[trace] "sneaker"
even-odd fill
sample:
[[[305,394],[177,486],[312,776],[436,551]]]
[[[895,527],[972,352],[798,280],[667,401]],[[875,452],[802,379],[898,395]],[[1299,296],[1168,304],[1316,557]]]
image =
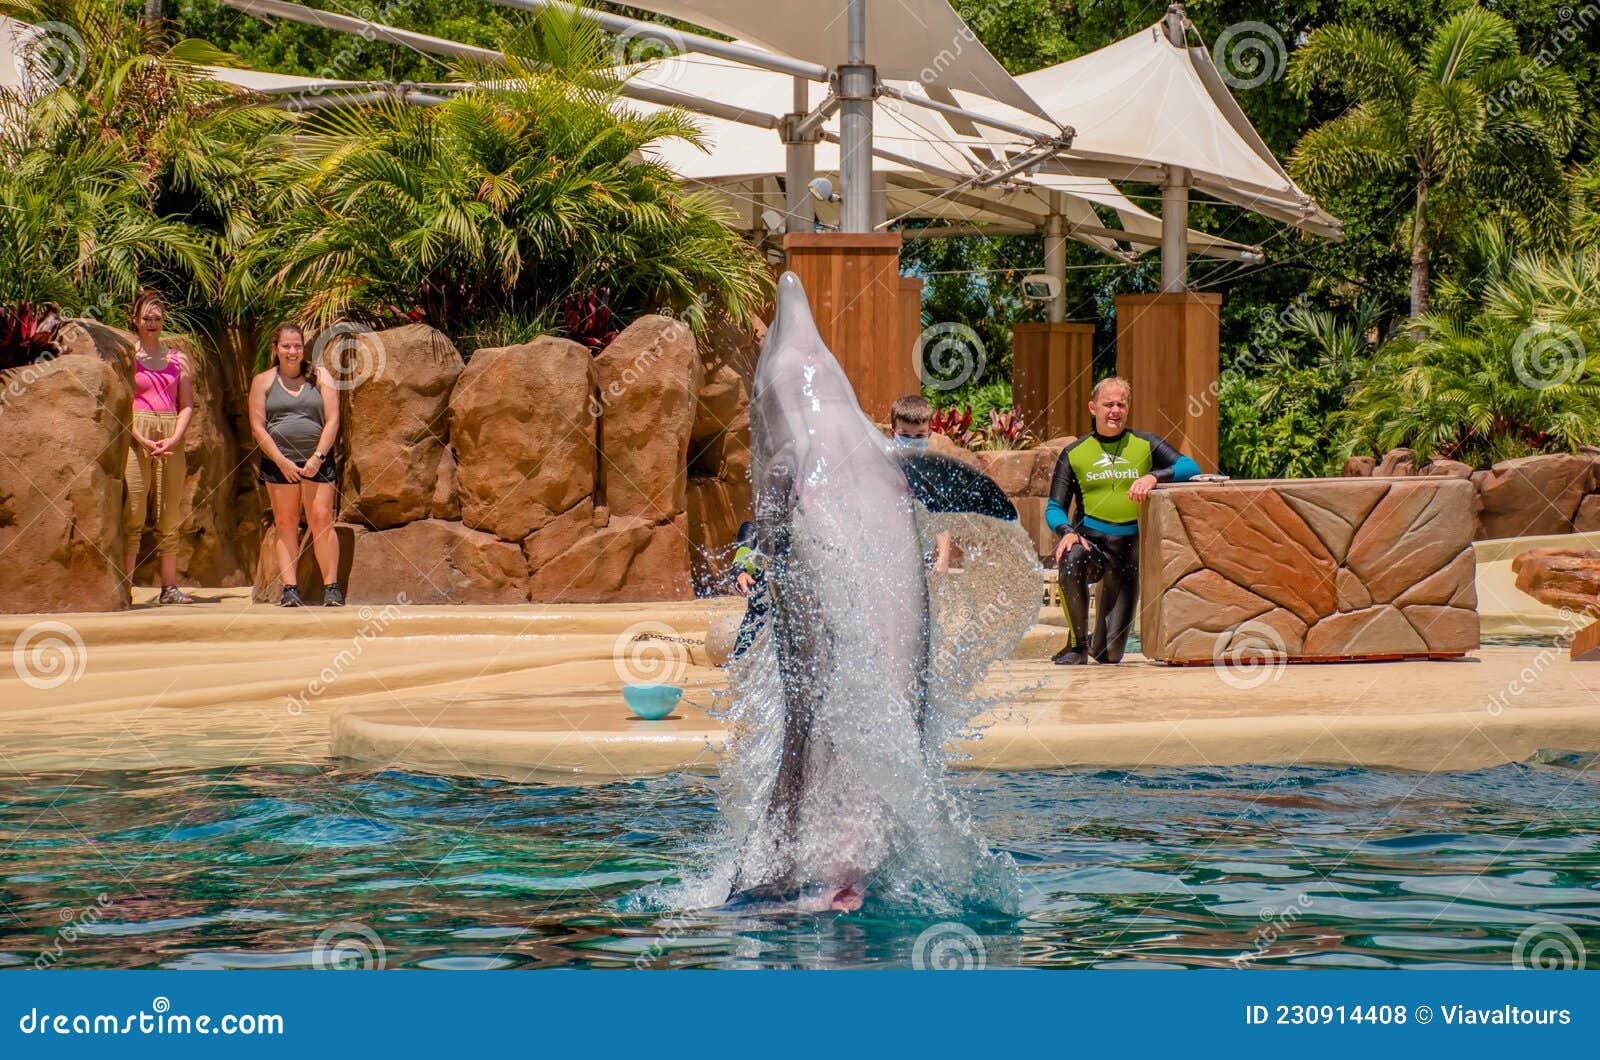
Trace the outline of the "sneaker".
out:
[[[284,586],[280,602],[280,606],[287,607],[299,607],[305,605],[299,593],[297,586]]]
[[[183,591],[176,585],[164,586],[158,598],[158,604],[189,604],[195,602],[193,597]]]
[[[1057,665],[1082,665],[1087,664],[1087,654],[1080,648],[1069,646],[1054,654],[1052,661]]]
[[[325,585],[324,592],[324,606],[333,607],[342,607],[345,603],[344,595],[340,587],[337,584]]]

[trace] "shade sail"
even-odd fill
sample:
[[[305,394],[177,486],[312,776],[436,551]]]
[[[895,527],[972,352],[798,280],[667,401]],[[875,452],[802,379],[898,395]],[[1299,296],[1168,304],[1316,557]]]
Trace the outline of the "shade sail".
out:
[[[940,115],[879,97],[874,118],[875,170],[884,176],[876,190],[884,217],[920,220],[950,226],[976,226],[1011,232],[1042,229],[1053,208],[1065,216],[1071,238],[1121,258],[1149,250],[1159,239],[1160,220],[1137,206],[1103,178],[1053,174],[988,189],[973,183],[993,145],[979,136],[959,133]],[[695,119],[705,135],[706,150],[673,139],[651,146],[650,155],[690,182],[713,187],[726,195],[748,229],[757,229],[763,209],[785,210],[785,200],[777,182],[786,173],[786,149],[774,130],[701,115]],[[750,111],[781,115],[794,106],[792,78],[723,59],[690,53],[636,65],[623,72],[632,81],[719,100],[735,100]],[[1205,256],[1238,258],[1254,252],[1255,248],[1190,230],[1191,249]],[[815,145],[815,171],[820,174],[838,173],[839,146],[826,140]],[[1095,211],[1096,204],[1112,211],[1123,232],[1107,225]],[[835,221],[836,207],[818,203],[817,215],[825,224]],[[825,86],[811,85],[810,104],[814,107],[823,97]],[[631,100],[625,105],[640,111],[660,109],[654,104]],[[823,129],[837,132],[837,115]]]
[[[1057,120],[1072,125],[1077,133],[1073,145],[1046,168],[1141,180],[1151,179],[1151,167],[1179,166],[1188,169],[1196,189],[1322,235],[1338,235],[1340,226],[1292,181],[1250,124],[1204,47],[1181,47],[1171,44],[1159,23],[1121,40],[1077,59],[1019,76],[1018,83]],[[994,112],[995,103],[974,96],[961,98],[963,106]]]
[[[866,54],[881,78],[933,84],[995,100],[1042,118],[1048,115],[986,49],[975,34],[945,0],[866,0]],[[847,1],[839,0],[627,0],[629,6],[662,14],[756,44],[768,50],[832,68],[847,62]]]

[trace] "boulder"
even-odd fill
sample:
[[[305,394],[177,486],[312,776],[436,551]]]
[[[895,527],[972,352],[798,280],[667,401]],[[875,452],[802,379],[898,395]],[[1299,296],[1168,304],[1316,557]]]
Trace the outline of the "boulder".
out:
[[[457,467],[454,451],[446,445],[440,456],[433,495],[430,506],[431,518],[457,522],[461,517],[460,499],[457,477]]]
[[[977,453],[957,444],[944,435],[936,432],[929,435],[929,450],[935,452],[955,458],[975,468],[980,468],[980,461]]]
[[[1412,450],[1405,448],[1397,448],[1386,454],[1375,468],[1373,475],[1381,477],[1413,476],[1417,471],[1415,456]]]
[[[685,323],[667,317],[647,314],[630,325],[593,360],[592,372],[600,418],[599,434],[601,495],[614,518],[642,519],[651,524],[672,519],[686,511],[687,461],[703,370],[692,332]]]
[[[269,523],[264,530],[254,578],[252,598],[257,603],[277,604],[281,599],[283,583],[276,555],[276,526]],[[304,602],[309,605],[322,605],[324,598],[324,580],[311,545],[311,536],[302,529],[296,568],[297,586]],[[337,578],[338,583],[348,594],[350,574],[354,558],[356,537],[363,531],[361,527],[346,523],[336,523],[334,527],[340,549]]]
[[[1163,662],[1203,662],[1265,654],[1301,659],[1458,655],[1477,647],[1472,484],[1459,478],[1414,476],[1407,478],[1360,477],[1257,483],[1196,484],[1155,490],[1142,513],[1140,630],[1144,654]]]
[[[1006,451],[980,451],[974,454],[977,468],[994,481],[1009,498],[1029,495],[1039,455],[1036,450],[1010,450]]]
[[[52,337],[62,355],[81,355],[100,359],[112,365],[124,379],[131,379],[134,371],[135,336],[131,333],[90,318],[79,318],[65,321]]]
[[[749,517],[748,488],[744,492],[745,502],[741,507],[733,487],[719,478],[690,478],[687,491],[687,523],[691,549],[693,582],[702,594],[731,592],[727,574],[741,522]]]
[[[521,547],[459,523],[426,518],[391,530],[361,532],[354,538],[347,596],[352,604],[511,604],[527,602],[528,571]]]
[[[1035,460],[1033,470],[1026,491],[1027,496],[1048,498],[1059,458],[1065,447],[1059,447],[1051,443],[1035,449]]]
[[[1077,436],[1069,435],[1063,435],[1052,438],[1040,443],[1040,448],[1053,448],[1059,450],[1067,447],[1077,440]]]
[[[709,623],[706,634],[705,648],[709,663],[713,666],[725,666],[731,656],[743,618],[743,612],[734,612],[718,616]]]
[[[182,351],[189,366],[194,410],[183,440],[186,472],[183,502],[184,519],[179,532],[178,566],[180,581],[200,586],[238,586],[250,583],[249,558],[255,554],[255,544],[243,548],[237,501],[243,476],[246,488],[255,474],[255,463],[245,458],[251,448],[241,447],[227,409],[225,373],[218,352],[184,337],[166,336],[162,341]],[[153,585],[159,581],[159,560],[154,553],[156,542],[153,527],[145,531],[138,550],[142,560],[134,575],[137,584]],[[252,519],[242,524],[248,529],[258,524]]]
[[[1430,458],[1420,469],[1419,473],[1424,476],[1439,477],[1451,477],[1465,479],[1470,479],[1474,468],[1463,462],[1434,456]]]
[[[0,613],[111,611],[129,606],[123,572],[123,473],[128,448],[132,393],[124,372],[96,356],[73,354],[0,372],[0,557]]]
[[[441,464],[447,451],[451,392],[465,365],[450,339],[426,324],[413,324],[359,337],[359,345],[371,346],[370,356],[345,358],[348,377],[340,379],[343,387],[341,455],[343,482],[341,519],[380,529],[392,528],[417,520],[440,516],[436,505]]]
[[[537,528],[593,495],[595,487],[595,417],[590,414],[589,351],[580,344],[560,338],[542,337],[524,345],[478,350],[460,375],[449,399],[449,436],[454,449],[461,521],[469,528],[487,531],[517,546]]]
[[[1580,550],[1553,548],[1538,548],[1522,553],[1513,559],[1512,566],[1518,589],[1550,607],[1600,615],[1600,550]]]
[[[1341,473],[1341,477],[1368,477],[1374,474],[1377,464],[1376,457],[1364,456],[1352,456],[1347,460]]]
[[[1573,530],[1577,533],[1584,533],[1600,531],[1600,494],[1591,494],[1582,498],[1577,512],[1574,517],[1573,524]]]
[[[535,602],[554,603],[652,601],[690,599],[695,595],[690,577],[688,527],[686,514],[664,523],[652,523],[640,517],[610,515],[604,526],[592,528],[573,544],[529,576],[529,598]]]
[[[1594,483],[1594,465],[1585,455],[1552,454],[1520,458],[1496,463],[1489,471],[1474,474],[1473,481],[1477,483],[1482,507],[1479,517],[1479,538],[1500,538],[1570,533],[1580,504]]]
[[[749,406],[749,391],[745,380],[729,365],[717,365],[707,369],[704,381],[697,394],[695,416],[691,431],[691,444],[697,448],[705,446],[727,430]]]

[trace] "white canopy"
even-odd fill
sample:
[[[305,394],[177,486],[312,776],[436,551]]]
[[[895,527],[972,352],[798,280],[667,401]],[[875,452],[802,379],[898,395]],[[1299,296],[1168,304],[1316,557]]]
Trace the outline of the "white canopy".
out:
[[[1004,187],[983,188],[973,183],[993,145],[978,137],[957,133],[940,114],[903,105],[883,96],[876,103],[874,118],[875,171],[884,175],[877,190],[883,220],[915,218],[953,226],[988,226],[1000,231],[1042,230],[1050,212],[1064,214],[1068,236],[1118,257],[1136,256],[1159,242],[1160,219],[1134,205],[1105,178],[1054,174],[1033,180],[1019,179]],[[769,208],[784,212],[784,198],[776,185],[786,168],[786,149],[774,130],[713,117],[696,116],[708,146],[704,151],[682,141],[666,141],[651,148],[651,155],[688,181],[713,186],[727,195],[749,229],[758,230],[760,212]],[[641,64],[627,71],[631,81],[723,101],[735,101],[747,111],[778,116],[793,108],[793,78],[722,59],[690,53]],[[1191,230],[1191,247],[1207,256],[1237,258],[1254,253],[1254,248]],[[815,146],[815,172],[838,173],[839,145],[826,139]],[[1113,210],[1124,231],[1108,228],[1093,208],[1097,205]],[[816,210],[824,224],[834,221],[835,208],[819,203]],[[659,110],[659,105],[629,99],[627,106],[640,111]],[[810,107],[821,101],[825,87],[810,85]],[[837,133],[837,114],[823,128]],[[1117,243],[1132,242],[1131,254]]]
[[[1042,118],[1048,116],[997,61],[945,0],[872,0],[866,4],[866,55],[882,79],[920,82],[968,92],[1006,104]],[[847,62],[847,0],[625,0],[629,6],[656,12],[757,44],[764,49],[832,68]]]
[[[1248,121],[1203,47],[1177,47],[1169,41],[1160,23],[1082,57],[1017,77],[1018,82],[1057,120],[1074,127],[1077,133],[1071,149],[1045,169],[1161,183],[1163,166],[1187,168],[1193,188],[1320,235],[1339,236],[1339,222],[1325,212],[1292,181]],[[995,113],[996,104],[974,96],[961,100],[970,109]],[[1026,123],[1026,116],[1007,111],[1004,116]]]

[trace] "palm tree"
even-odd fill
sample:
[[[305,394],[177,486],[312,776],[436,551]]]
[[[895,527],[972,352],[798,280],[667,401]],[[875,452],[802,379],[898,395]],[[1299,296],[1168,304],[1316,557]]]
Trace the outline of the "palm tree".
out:
[[[1566,74],[1519,51],[1511,23],[1501,15],[1474,6],[1465,8],[1442,24],[1425,46],[1419,62],[1391,34],[1363,27],[1330,24],[1313,31],[1291,59],[1288,76],[1291,86],[1305,96],[1318,87],[1332,90],[1353,102],[1348,110],[1303,135],[1291,158],[1291,173],[1314,192],[1325,194],[1371,178],[1404,177],[1414,186],[1414,201],[1406,229],[1411,263],[1410,305],[1413,318],[1425,314],[1429,305],[1430,256],[1455,225],[1489,204],[1516,217],[1534,246],[1549,246],[1551,235],[1561,229],[1563,190],[1561,161],[1574,139],[1580,113],[1576,91]]]
[[[722,208],[708,194],[682,191],[670,170],[649,158],[649,146],[669,136],[698,142],[699,132],[684,113],[668,110],[639,113],[622,107],[606,78],[509,57],[500,69],[460,71],[464,80],[486,86],[455,91],[445,102],[424,109],[394,102],[365,108],[325,110],[305,119],[294,147],[273,173],[275,220],[248,245],[230,284],[232,300],[243,305],[277,294],[292,313],[318,326],[345,317],[375,322],[416,316],[457,337],[511,316],[547,330],[564,301],[593,291],[608,291],[611,306],[624,315],[669,306],[698,328],[714,304],[747,322],[771,293],[770,271],[753,246],[733,233]],[[583,65],[587,51],[566,38],[559,48]]]
[[[1423,457],[1436,453],[1480,466],[1507,458],[1543,452],[1570,451],[1600,442],[1600,250],[1590,249],[1553,256],[1521,255],[1485,290],[1483,308],[1471,319],[1431,312],[1415,320],[1415,331],[1390,339],[1351,397],[1349,411],[1354,449],[1375,453],[1406,445]]]
[[[68,49],[58,75],[20,94],[0,92],[0,203],[0,238],[26,266],[0,274],[0,301],[32,300],[113,317],[141,286],[165,287],[176,305],[209,306],[230,253],[256,231],[261,174],[284,152],[292,119],[253,96],[206,76],[205,65],[228,65],[232,58],[202,41],[169,41],[160,27],[139,23],[109,0],[0,0],[0,13],[34,25],[52,24],[58,49]]]

